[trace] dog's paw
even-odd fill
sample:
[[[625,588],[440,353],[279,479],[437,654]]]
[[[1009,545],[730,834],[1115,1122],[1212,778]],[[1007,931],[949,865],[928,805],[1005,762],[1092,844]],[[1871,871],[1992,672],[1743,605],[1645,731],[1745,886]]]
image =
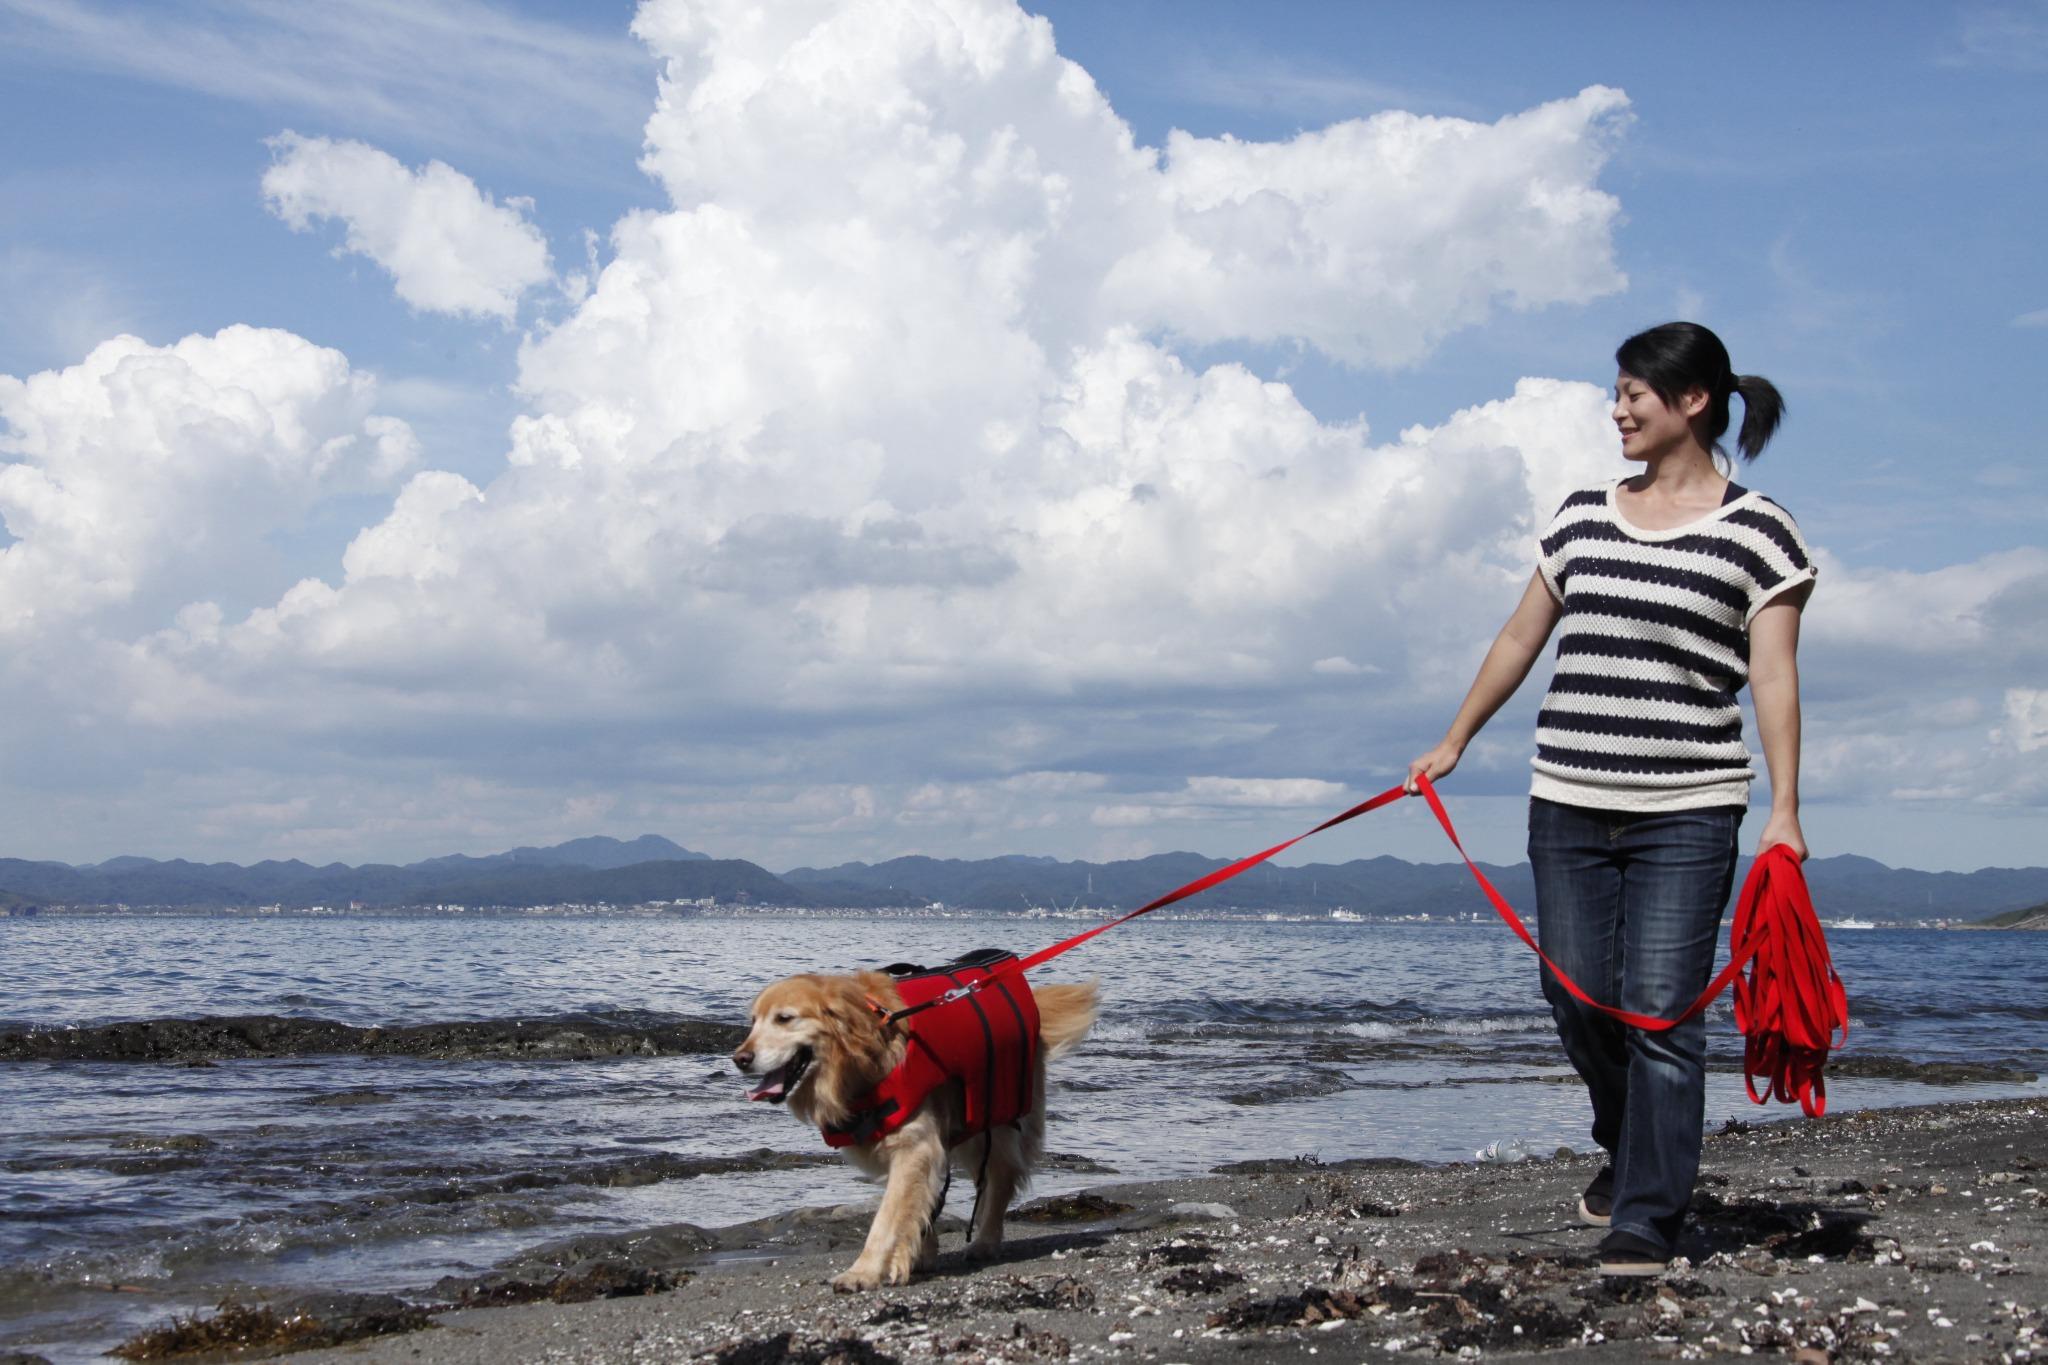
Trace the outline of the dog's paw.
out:
[[[863,1292],[877,1288],[882,1283],[881,1276],[870,1270],[857,1266],[831,1279],[831,1286],[838,1293],[852,1293]]]
[[[1001,1240],[977,1240],[969,1243],[965,1249],[966,1259],[972,1263],[985,1263],[997,1259],[1001,1253]]]

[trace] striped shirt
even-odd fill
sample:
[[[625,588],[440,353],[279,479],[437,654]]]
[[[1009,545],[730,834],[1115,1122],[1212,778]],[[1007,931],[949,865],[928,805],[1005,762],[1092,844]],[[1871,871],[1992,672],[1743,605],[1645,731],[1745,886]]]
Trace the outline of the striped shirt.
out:
[[[1620,479],[1569,496],[1541,536],[1539,572],[1562,607],[1555,674],[1539,716],[1531,794],[1554,801],[1599,809],[1658,811],[1746,805],[1754,772],[1736,697],[1748,680],[1750,622],[1765,605],[1816,576],[1810,553],[1791,515],[1768,498],[1733,485],[1722,506],[1706,516],[1670,530],[1644,530],[1627,522],[1614,500]]]

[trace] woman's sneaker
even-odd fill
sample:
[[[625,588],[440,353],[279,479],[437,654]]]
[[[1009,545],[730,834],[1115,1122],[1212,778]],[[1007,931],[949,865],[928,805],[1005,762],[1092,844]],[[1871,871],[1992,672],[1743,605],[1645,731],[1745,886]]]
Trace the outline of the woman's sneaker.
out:
[[[1611,1232],[1600,1242],[1597,1252],[1600,1273],[1605,1276],[1630,1277],[1648,1277],[1662,1274],[1668,1268],[1669,1254],[1631,1233],[1617,1230]]]
[[[1613,1166],[1604,1166],[1584,1191],[1579,1202],[1578,1210],[1581,1220],[1588,1225],[1602,1227],[1609,1226],[1611,1219],[1614,1173]]]

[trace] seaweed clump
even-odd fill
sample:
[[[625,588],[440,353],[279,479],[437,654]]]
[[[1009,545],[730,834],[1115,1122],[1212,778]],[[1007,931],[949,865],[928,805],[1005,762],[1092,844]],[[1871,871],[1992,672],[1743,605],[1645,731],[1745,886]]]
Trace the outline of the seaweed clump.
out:
[[[249,1357],[338,1345],[367,1338],[415,1331],[430,1325],[426,1310],[388,1295],[316,1295],[295,1299],[279,1306],[249,1305],[231,1299],[222,1301],[211,1316],[174,1317],[169,1323],[140,1333],[112,1349],[111,1355],[134,1361],[172,1360],[200,1355],[231,1354]]]

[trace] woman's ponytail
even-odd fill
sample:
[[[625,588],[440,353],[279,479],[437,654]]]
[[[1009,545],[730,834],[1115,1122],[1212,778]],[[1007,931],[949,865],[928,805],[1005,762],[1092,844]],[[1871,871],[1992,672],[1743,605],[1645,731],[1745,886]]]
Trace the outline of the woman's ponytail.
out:
[[[1754,375],[1734,375],[1731,396],[1740,395],[1744,404],[1744,415],[1737,437],[1737,449],[1744,459],[1753,461],[1768,443],[1784,416],[1785,404],[1777,388],[1767,379]],[[1723,425],[1725,431],[1725,398]]]

